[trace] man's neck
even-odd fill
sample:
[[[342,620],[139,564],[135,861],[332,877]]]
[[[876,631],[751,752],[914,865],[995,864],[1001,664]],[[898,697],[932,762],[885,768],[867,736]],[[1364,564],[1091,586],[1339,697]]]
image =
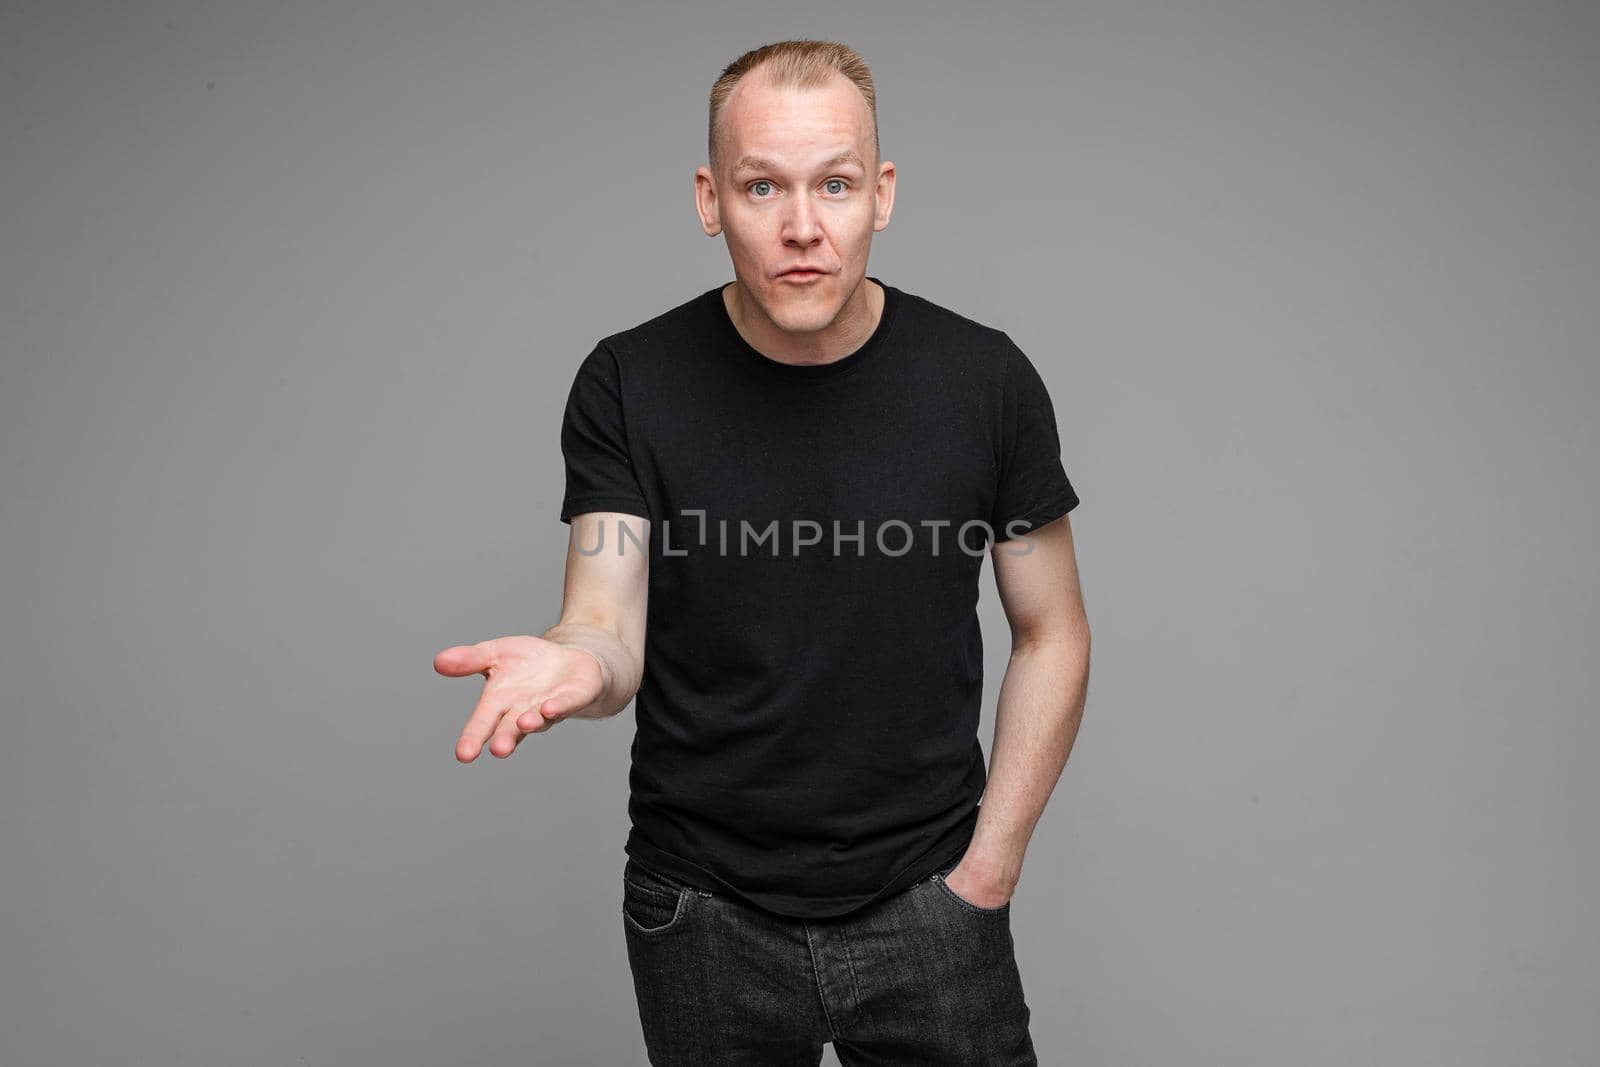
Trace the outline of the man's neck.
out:
[[[722,298],[737,331],[756,351],[776,362],[798,365],[813,365],[831,363],[858,350],[876,329],[883,311],[885,298],[882,287],[867,277],[828,327],[811,333],[796,333],[782,330],[770,321],[755,302],[747,299],[742,286],[736,281],[723,288]]]

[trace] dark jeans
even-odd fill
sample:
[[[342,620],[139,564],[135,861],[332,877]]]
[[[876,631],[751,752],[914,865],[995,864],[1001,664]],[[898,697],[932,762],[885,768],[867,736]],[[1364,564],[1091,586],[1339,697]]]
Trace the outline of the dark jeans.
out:
[[[629,857],[624,867],[623,925],[646,1047],[654,1067],[816,1066],[830,1040],[843,1067],[862,1065],[1037,1065],[1009,921],[1010,905],[982,909],[959,896],[942,880],[955,863],[903,891],[839,918],[804,921],[773,915],[729,894],[708,892],[664,876]]]

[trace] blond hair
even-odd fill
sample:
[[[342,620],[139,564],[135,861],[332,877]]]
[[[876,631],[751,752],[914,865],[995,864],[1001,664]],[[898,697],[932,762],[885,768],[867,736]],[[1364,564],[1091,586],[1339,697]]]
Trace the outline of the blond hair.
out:
[[[875,87],[870,69],[858,53],[842,43],[808,39],[792,39],[767,44],[747,52],[725,68],[711,88],[708,129],[708,156],[713,173],[719,169],[718,117],[738,82],[751,71],[760,68],[776,87],[808,89],[822,87],[837,73],[845,76],[858,88],[865,100],[872,120],[873,150],[875,161],[881,156],[878,137]]]

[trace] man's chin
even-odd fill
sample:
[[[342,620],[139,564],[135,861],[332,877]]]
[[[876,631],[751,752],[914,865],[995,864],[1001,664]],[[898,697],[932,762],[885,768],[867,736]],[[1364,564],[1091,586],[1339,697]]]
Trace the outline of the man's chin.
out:
[[[763,309],[771,321],[788,331],[796,331],[820,328],[829,322],[837,310],[827,295],[815,291],[815,287],[806,287],[806,291],[785,292],[783,288],[786,283],[779,283],[775,291],[771,290],[764,294]]]
[[[774,309],[775,314],[769,314],[769,318],[781,329],[788,333],[808,333],[820,331],[830,325],[836,316],[833,309],[815,308],[805,310],[781,307]]]

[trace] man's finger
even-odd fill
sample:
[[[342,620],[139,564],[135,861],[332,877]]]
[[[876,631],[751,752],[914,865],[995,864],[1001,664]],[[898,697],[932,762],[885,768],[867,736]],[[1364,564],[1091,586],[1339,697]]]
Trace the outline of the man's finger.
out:
[[[457,743],[456,755],[459,762],[470,763],[476,759],[502,718],[515,703],[515,695],[491,684],[486,686]]]
[[[521,713],[518,717],[516,723],[519,730],[526,734],[545,732],[554,724],[555,719],[546,719],[538,710],[539,704],[534,707]]]
[[[488,746],[491,754],[502,759],[509,757],[514,752],[527,732],[518,728],[518,708],[510,708],[503,715]]]
[[[526,732],[542,732],[574,711],[581,709],[585,703],[577,691],[569,689],[552,695],[518,718],[517,725]]]
[[[486,671],[494,665],[495,641],[490,640],[472,645],[459,645],[444,649],[435,656],[434,665],[435,672],[448,677],[462,677]]]

